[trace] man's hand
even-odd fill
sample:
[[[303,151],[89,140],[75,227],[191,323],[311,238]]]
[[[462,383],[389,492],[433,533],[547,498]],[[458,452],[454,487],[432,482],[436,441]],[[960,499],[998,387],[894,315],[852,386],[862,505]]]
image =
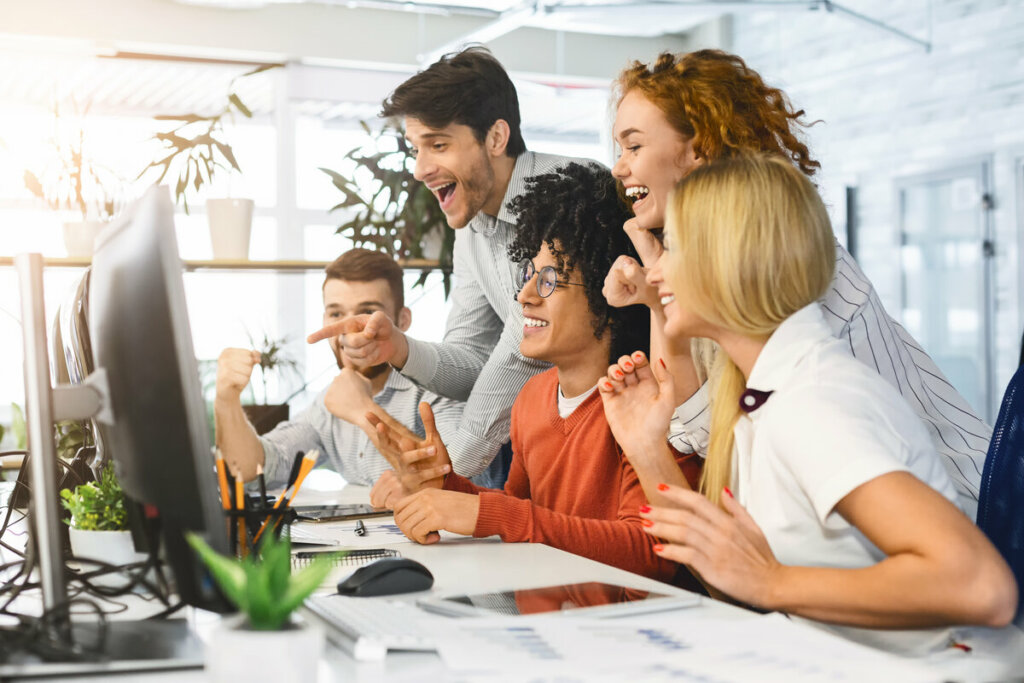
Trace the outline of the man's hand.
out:
[[[395,521],[397,525],[408,538],[422,544],[437,543],[440,539],[438,531],[445,530],[464,535],[471,535],[475,529],[479,512],[479,496],[465,493],[435,489],[425,489],[397,501],[395,508]]]
[[[651,231],[640,226],[638,219],[634,217],[624,223],[623,228],[633,244],[645,267],[652,267],[664,250],[662,243]]]
[[[411,493],[426,488],[442,488],[445,474],[452,471],[451,460],[437,429],[431,407],[428,403],[420,402],[419,409],[426,436],[421,439],[388,415],[386,421],[375,411],[366,414],[366,418],[377,429],[377,448],[391,464],[404,490]]]
[[[360,426],[365,425],[365,414],[373,408],[375,404],[373,400],[372,389],[370,380],[352,368],[346,367],[339,372],[328,388],[324,398],[324,405],[331,414],[341,419]]]
[[[350,316],[322,328],[307,337],[307,343],[313,343],[336,336],[344,358],[360,369],[388,363],[400,368],[404,365],[408,357],[408,345],[404,334],[383,311],[375,311],[374,313]]]
[[[602,293],[610,306],[617,307],[622,307],[635,304],[644,304],[651,308],[657,301],[657,290],[646,282],[646,270],[631,257],[626,255],[620,255],[612,265],[605,279]]]
[[[258,364],[261,358],[261,353],[252,350],[236,348],[227,348],[222,351],[217,362],[216,391],[216,400],[228,402],[238,402],[242,392],[248,384],[254,367]]]
[[[404,490],[394,470],[385,470],[374,484],[370,492],[370,503],[374,508],[393,509],[396,503],[403,498],[410,494]]]

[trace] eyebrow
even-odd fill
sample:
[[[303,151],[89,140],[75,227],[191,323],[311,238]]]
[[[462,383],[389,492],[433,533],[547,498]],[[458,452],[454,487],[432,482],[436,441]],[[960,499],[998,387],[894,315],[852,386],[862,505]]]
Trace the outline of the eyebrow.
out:
[[[428,141],[433,139],[442,138],[452,138],[451,134],[442,132],[430,132],[422,135],[421,138],[422,141]],[[406,140],[411,144],[416,145],[413,141],[406,136]]]
[[[619,132],[616,137],[620,139],[627,137],[632,134],[637,133],[642,133],[642,131],[636,128],[629,128]]]

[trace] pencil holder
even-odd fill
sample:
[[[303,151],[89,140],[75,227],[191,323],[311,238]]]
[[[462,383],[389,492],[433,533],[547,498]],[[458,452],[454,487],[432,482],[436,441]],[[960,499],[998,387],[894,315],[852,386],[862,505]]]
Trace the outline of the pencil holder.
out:
[[[260,544],[263,538],[272,535],[276,538],[287,532],[288,527],[297,517],[296,511],[289,507],[274,508],[253,506],[243,510],[224,510],[225,516],[228,522],[230,545],[233,553],[240,557],[245,556]]]

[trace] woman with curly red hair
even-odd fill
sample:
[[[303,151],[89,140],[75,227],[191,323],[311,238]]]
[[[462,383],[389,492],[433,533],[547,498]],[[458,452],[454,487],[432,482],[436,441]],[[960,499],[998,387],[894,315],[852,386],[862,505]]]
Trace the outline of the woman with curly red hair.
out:
[[[782,91],[769,85],[737,56],[713,49],[681,55],[663,54],[651,65],[636,62],[622,72],[615,84],[618,100],[614,137],[622,152],[613,169],[635,214],[625,225],[644,265],[620,256],[607,277],[604,293],[612,305],[645,303],[652,311],[651,358],[663,360],[674,379],[675,412],[665,417],[653,408],[651,392],[635,381],[636,363],[626,355],[609,370],[609,378],[622,388],[614,407],[605,402],[612,431],[625,420],[647,424],[646,432],[631,427],[615,434],[639,475],[650,500],[659,501],[658,483],[687,486],[669,447],[706,454],[709,435],[710,416],[707,381],[715,348],[707,341],[682,342],[665,337],[663,303],[644,279],[644,266],[652,266],[663,251],[660,237],[670,190],[701,164],[756,152],[782,156],[809,177],[820,168],[798,133],[806,126],[803,110],[796,110]],[[975,518],[980,477],[991,432],[912,337],[887,314],[875,290],[848,252],[836,241],[836,269],[829,287],[819,302],[833,334],[848,343],[854,357],[875,370],[904,396],[924,425],[956,489],[958,503],[971,519]],[[663,425],[671,417],[668,444]]]

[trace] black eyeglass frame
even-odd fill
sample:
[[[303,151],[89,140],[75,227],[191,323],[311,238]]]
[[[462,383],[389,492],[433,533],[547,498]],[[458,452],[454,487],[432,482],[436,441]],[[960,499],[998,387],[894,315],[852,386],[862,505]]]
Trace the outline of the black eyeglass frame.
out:
[[[558,285],[586,286],[582,283],[572,282],[560,280],[557,269],[552,266],[546,266],[537,271],[531,259],[525,258],[518,263],[516,283],[520,292],[536,273],[536,288],[538,296],[542,298],[547,298],[557,289]]]

